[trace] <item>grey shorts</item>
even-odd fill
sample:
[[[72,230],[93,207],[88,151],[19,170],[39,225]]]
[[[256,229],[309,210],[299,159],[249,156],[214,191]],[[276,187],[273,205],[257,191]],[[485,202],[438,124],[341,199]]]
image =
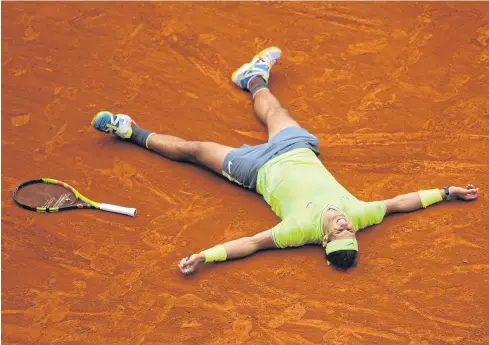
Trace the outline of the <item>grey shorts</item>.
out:
[[[222,173],[230,180],[250,189],[256,189],[257,178],[259,169],[267,162],[273,158],[292,150],[300,148],[308,148],[315,152],[319,156],[318,146],[319,142],[318,138],[311,134],[305,129],[297,127],[287,127],[275,135],[270,142],[254,146],[243,145],[241,148],[230,151],[225,158],[222,169]]]

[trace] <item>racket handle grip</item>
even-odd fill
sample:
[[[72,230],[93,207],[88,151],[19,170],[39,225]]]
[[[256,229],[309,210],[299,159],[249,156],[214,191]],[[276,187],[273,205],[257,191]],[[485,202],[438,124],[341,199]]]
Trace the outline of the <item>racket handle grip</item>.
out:
[[[104,204],[103,203],[99,204],[99,209],[106,211],[122,214],[134,217],[135,215],[136,217],[136,209],[134,208],[128,208],[120,206],[108,204]]]

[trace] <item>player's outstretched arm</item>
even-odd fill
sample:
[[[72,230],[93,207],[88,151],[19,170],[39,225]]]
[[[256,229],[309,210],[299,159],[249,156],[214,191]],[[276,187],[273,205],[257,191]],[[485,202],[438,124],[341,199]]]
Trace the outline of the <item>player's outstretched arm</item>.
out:
[[[191,255],[190,257],[183,258],[178,265],[180,271],[184,274],[190,274],[194,272],[200,264],[206,262],[223,261],[229,259],[234,259],[248,256],[260,250],[275,248],[275,245],[272,239],[272,230],[267,230],[250,237],[245,237],[227,242],[204,251],[200,253]]]
[[[411,212],[423,208],[425,208],[434,203],[447,199],[447,197],[444,189],[435,189],[431,190],[428,190],[410,193],[397,196],[393,199],[383,200],[387,207],[386,215],[402,212]],[[449,194],[450,198],[464,200],[468,201],[477,199],[479,189],[469,183],[466,188],[453,186],[449,187]]]

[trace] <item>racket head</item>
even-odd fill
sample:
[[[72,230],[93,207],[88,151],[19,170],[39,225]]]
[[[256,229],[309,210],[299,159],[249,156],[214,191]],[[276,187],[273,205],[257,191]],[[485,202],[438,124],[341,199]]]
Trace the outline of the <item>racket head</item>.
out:
[[[13,198],[16,203],[25,209],[45,213],[58,212],[58,211],[78,208],[91,207],[90,205],[81,203],[78,197],[78,193],[74,188],[63,182],[57,180],[44,178],[46,179],[37,179],[26,181],[17,186],[13,193]]]

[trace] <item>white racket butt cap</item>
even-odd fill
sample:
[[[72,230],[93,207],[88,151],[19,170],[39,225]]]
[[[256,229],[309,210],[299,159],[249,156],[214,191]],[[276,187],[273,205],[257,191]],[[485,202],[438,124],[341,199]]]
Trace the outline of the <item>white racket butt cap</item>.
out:
[[[99,204],[99,208],[102,210],[110,212],[122,214],[130,216],[135,217],[137,212],[136,208],[129,208],[115,205],[107,204],[101,204],[103,203]]]

